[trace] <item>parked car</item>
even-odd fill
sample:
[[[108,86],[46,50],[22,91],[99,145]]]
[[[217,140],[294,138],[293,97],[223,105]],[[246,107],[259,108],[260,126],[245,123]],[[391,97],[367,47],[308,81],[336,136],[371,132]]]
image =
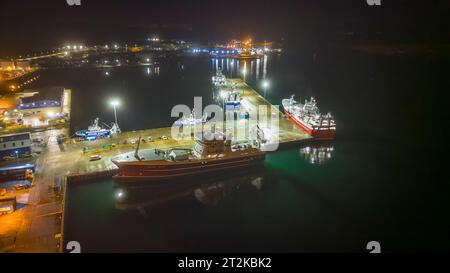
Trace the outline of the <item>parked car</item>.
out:
[[[161,136],[161,140],[168,140],[168,137],[166,136]]]
[[[16,191],[27,189],[31,187],[29,184],[17,184],[13,186],[13,189]]]
[[[150,136],[147,138],[148,142],[153,142],[153,138]]]
[[[45,141],[41,138],[36,138],[31,141],[34,143],[41,143]]]
[[[99,155],[93,155],[90,157],[90,161],[97,161],[102,159],[103,158]]]

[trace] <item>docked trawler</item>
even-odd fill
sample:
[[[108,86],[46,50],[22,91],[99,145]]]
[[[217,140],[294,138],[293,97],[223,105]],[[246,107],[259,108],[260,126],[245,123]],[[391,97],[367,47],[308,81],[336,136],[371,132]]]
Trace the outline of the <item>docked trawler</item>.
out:
[[[265,160],[265,153],[258,148],[248,145],[232,145],[231,138],[225,138],[221,132],[217,132],[213,129],[211,132],[196,133],[194,149],[172,149],[163,151],[158,149],[146,149],[139,152],[139,143],[135,152],[131,152],[120,155],[112,159],[112,162],[119,167],[119,173],[112,178],[117,181],[155,181],[182,178],[189,176],[247,167],[256,165]]]
[[[334,118],[330,113],[323,115],[320,112],[315,99],[306,100],[304,104],[302,104],[294,100],[294,95],[289,99],[283,99],[282,104],[286,114],[290,119],[305,131],[316,139],[319,140],[331,140],[335,138],[336,130],[336,126]]]
[[[224,104],[227,111],[238,111],[240,110],[241,102],[241,96],[239,92],[233,91],[234,92],[224,93]]]
[[[212,77],[212,81],[215,87],[218,87],[226,85],[227,81],[225,76],[220,69],[218,69],[215,76]]]
[[[76,132],[75,135],[86,140],[96,140],[100,138],[105,138],[120,132],[120,129],[116,123],[113,123],[109,129],[102,128],[99,124],[99,118],[96,118],[93,122],[91,126],[88,127],[88,130],[81,130]]]
[[[207,121],[207,117],[208,117],[207,113],[204,114],[202,118],[195,118],[195,110],[192,110],[192,111],[189,117],[187,117],[183,116],[182,118],[176,121],[175,120],[174,126],[179,126],[177,127],[186,126],[193,126],[206,123]]]

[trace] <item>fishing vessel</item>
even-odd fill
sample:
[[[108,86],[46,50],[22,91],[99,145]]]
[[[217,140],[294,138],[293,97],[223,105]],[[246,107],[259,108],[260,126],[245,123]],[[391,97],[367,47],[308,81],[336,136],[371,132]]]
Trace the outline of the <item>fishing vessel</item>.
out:
[[[215,76],[212,77],[212,81],[215,87],[218,87],[226,85],[227,81],[225,76],[222,72],[222,70],[218,69]]]
[[[283,99],[282,104],[286,115],[296,124],[306,132],[310,135],[319,140],[331,140],[335,138],[336,130],[336,126],[334,118],[330,113],[324,115],[320,113],[316,100],[312,97],[309,101],[306,99],[304,104],[298,102],[294,100],[294,95],[292,95],[290,99]]]
[[[241,97],[239,92],[235,91],[231,92],[229,92],[224,94],[224,101],[225,107],[227,111],[238,111],[240,110],[241,102]]]
[[[237,59],[244,60],[256,59],[264,57],[263,56],[263,55],[255,53],[256,52],[243,52],[237,55]]]
[[[139,150],[140,140],[135,151],[120,155],[112,159],[113,163],[118,166],[119,170],[118,174],[112,178],[116,181],[157,181],[181,178],[195,175],[212,173],[220,171],[230,171],[234,169],[247,168],[258,164],[264,161],[266,153],[260,150],[256,140],[253,145],[249,144],[233,145],[230,137],[225,138],[223,133],[213,130],[195,134],[195,143],[193,149],[171,149],[167,150],[151,149]]]
[[[184,116],[180,119],[176,121],[175,120],[174,126],[179,126],[177,127],[184,126],[192,126],[206,123],[207,121],[207,114],[206,112],[202,118],[195,118],[195,111],[193,110],[188,118]]]
[[[93,122],[91,126],[89,126],[87,130],[81,130],[76,132],[75,135],[79,137],[83,138],[86,140],[95,140],[99,138],[103,138],[108,137],[120,131],[119,127],[114,122],[112,125],[109,129],[102,128],[99,124],[99,118],[96,118]]]

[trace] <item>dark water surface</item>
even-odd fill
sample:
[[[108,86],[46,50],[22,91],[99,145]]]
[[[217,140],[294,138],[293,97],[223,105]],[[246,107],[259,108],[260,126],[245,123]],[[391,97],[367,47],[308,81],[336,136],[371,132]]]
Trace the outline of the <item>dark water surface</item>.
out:
[[[170,117],[170,109],[177,104],[193,105],[193,96],[203,96],[204,105],[214,102],[210,82],[215,67],[222,67],[229,76],[242,76],[245,68],[247,81],[261,92],[261,80],[265,77],[270,80],[268,99],[274,104],[293,93],[304,98],[314,95],[323,111],[335,113],[338,126],[337,140],[310,148],[326,147],[327,158],[323,160],[306,155],[308,150],[294,147],[269,154],[262,169],[236,174],[219,175],[214,178],[199,178],[200,182],[186,181],[175,187],[120,187],[108,179],[94,184],[70,185],[66,221],[66,241],[80,241],[84,251],[263,251],[267,252],[342,251],[364,251],[368,241],[380,241],[383,251],[438,251],[449,250],[448,186],[444,174],[443,156],[448,150],[443,144],[448,131],[440,125],[449,121],[445,106],[449,96],[440,91],[448,86],[448,62],[433,56],[374,55],[338,50],[324,50],[313,59],[288,51],[280,56],[274,55],[263,61],[244,64],[229,60],[217,61],[204,58],[184,58],[163,60],[148,71],[146,67],[113,68],[109,69],[81,68],[41,71],[40,85],[62,85],[74,89],[72,130],[85,128],[96,115],[104,121],[112,121],[114,115],[107,101],[113,97],[120,97],[123,103],[119,111],[119,122],[124,130],[169,126],[175,120]]]

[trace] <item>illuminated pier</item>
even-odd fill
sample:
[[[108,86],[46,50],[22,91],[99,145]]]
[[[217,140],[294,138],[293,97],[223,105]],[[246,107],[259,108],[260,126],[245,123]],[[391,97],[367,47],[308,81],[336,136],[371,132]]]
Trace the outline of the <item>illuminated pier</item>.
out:
[[[47,137],[47,148],[43,149],[36,162],[36,176],[33,187],[30,192],[30,200],[23,217],[19,217],[20,227],[14,238],[15,245],[10,245],[10,252],[63,252],[64,228],[64,212],[67,183],[71,183],[108,178],[117,173],[117,167],[111,162],[111,158],[123,153],[135,150],[139,138],[141,138],[140,149],[155,148],[161,149],[180,148],[191,148],[194,143],[193,137],[178,140],[171,138],[171,127],[166,127],[139,131],[125,132],[106,138],[88,142],[84,141],[80,142],[70,139],[63,143],[57,141],[57,136],[61,134],[68,135],[65,129],[49,131],[51,136]],[[305,142],[313,140],[310,136],[300,129],[277,108],[269,103],[257,92],[240,79],[229,79],[224,91],[234,84],[234,91],[240,93],[243,106],[248,112],[256,111],[260,106],[264,106],[268,109],[266,118],[274,117],[278,124],[271,130],[271,134],[275,134],[280,146]],[[70,91],[66,90],[63,106],[70,110]],[[45,132],[33,134],[32,138],[44,138]],[[91,155],[101,155],[101,160],[91,161]],[[240,137],[247,138],[248,133]],[[11,225],[11,230],[15,230],[14,225]],[[50,187],[56,191],[49,191]],[[242,123],[237,126],[244,126]],[[5,242],[6,247],[9,243]]]

